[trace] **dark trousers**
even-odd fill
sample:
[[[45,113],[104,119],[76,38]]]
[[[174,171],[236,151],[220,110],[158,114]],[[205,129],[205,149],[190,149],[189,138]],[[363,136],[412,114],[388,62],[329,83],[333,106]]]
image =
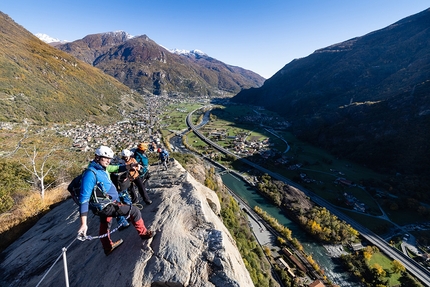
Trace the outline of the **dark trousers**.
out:
[[[139,202],[138,201],[138,195],[136,194],[134,184],[137,188],[139,193],[144,201],[147,203],[151,200],[150,199],[147,193],[146,189],[147,181],[142,179],[141,177],[138,177],[132,181],[132,184],[129,190],[131,191],[129,192],[133,203]]]
[[[127,205],[120,203],[116,202],[107,205],[104,209],[97,213],[100,218],[100,222],[99,235],[103,235],[106,234],[106,236],[100,238],[102,245],[105,250],[110,250],[113,243],[110,237],[110,230],[112,222],[112,218],[120,216],[127,216],[129,213],[131,222],[137,231],[139,235],[144,235],[147,231],[139,209],[135,206],[131,205]]]

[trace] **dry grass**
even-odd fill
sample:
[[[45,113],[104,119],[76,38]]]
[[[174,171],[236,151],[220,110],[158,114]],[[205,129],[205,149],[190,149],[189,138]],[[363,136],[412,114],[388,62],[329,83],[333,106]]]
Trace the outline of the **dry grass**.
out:
[[[42,200],[40,194],[35,191],[35,192],[30,195],[25,197],[17,204],[16,203],[16,208],[9,212],[4,213],[0,215],[0,235],[4,232],[8,231],[24,222],[41,214],[49,210],[51,206],[66,199],[69,194],[66,189],[66,185],[59,185],[61,186],[49,190],[45,192],[45,197],[43,201]],[[19,231],[16,233],[20,233]]]

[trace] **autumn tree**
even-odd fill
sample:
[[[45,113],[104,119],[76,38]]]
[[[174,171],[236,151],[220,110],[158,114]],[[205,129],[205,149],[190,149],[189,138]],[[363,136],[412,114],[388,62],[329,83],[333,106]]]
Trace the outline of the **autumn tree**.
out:
[[[278,235],[277,240],[278,243],[280,243],[278,244],[282,246],[286,244],[286,240],[282,237],[279,237]]]
[[[269,247],[267,246],[263,246],[263,250],[266,256],[271,256],[271,251]]]
[[[374,253],[374,249],[370,246],[368,246],[363,249],[363,256],[368,262],[371,259]]]
[[[392,267],[391,265],[391,271],[392,269],[393,273],[399,274],[403,272],[405,272],[406,268],[398,261],[397,260],[393,260],[391,263]]]
[[[386,272],[380,264],[376,263],[374,264],[373,264],[372,268],[374,271],[378,276],[379,277],[384,277],[386,276]]]

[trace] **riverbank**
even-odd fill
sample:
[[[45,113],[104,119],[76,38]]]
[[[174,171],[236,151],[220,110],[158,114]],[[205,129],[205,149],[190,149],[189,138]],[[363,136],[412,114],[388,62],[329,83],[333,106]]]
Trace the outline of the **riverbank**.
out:
[[[267,246],[270,250],[274,259],[278,256],[276,250],[281,250],[277,241],[277,237],[260,217],[256,215],[253,209],[254,206],[259,206],[278,221],[282,225],[286,227],[292,231],[292,235],[298,240],[303,247],[305,254],[311,255],[314,261],[324,270],[324,274],[333,284],[344,287],[349,287],[358,286],[349,277],[349,273],[343,270],[338,259],[340,253],[335,253],[336,249],[334,248],[332,253],[333,257],[321,243],[314,240],[296,223],[287,217],[285,213],[280,208],[273,205],[253,188],[240,178],[231,174],[222,175],[224,184],[231,190],[234,190],[233,196],[237,197],[239,202],[245,202],[241,205],[246,205],[248,210],[253,216],[249,216],[249,224],[252,226],[254,235],[258,242],[263,246]],[[338,251],[340,246],[336,248]]]
[[[333,258],[339,258],[342,256],[340,255],[345,255],[349,253],[342,248],[344,247],[340,244],[331,245],[323,244],[323,246],[327,251],[330,257]]]

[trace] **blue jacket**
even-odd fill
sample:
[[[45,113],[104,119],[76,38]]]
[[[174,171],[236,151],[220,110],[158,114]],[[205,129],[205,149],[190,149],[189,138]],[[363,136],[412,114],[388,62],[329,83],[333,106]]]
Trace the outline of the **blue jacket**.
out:
[[[159,154],[159,158],[161,161],[165,161],[169,156],[169,154],[167,150],[163,149]]]
[[[109,197],[104,200],[104,204],[118,199],[118,193],[115,186],[112,182],[108,173],[103,166],[94,161],[91,161],[87,169],[84,173],[81,182],[81,190],[79,198],[80,208],[80,213],[82,214],[88,212],[90,203],[92,206],[94,202],[90,202],[94,187],[97,185],[101,192]]]
[[[145,153],[137,149],[134,154],[134,158],[136,159],[137,163],[138,163],[144,167],[138,172],[142,175],[145,174],[148,170],[148,166],[149,164],[148,159]]]

